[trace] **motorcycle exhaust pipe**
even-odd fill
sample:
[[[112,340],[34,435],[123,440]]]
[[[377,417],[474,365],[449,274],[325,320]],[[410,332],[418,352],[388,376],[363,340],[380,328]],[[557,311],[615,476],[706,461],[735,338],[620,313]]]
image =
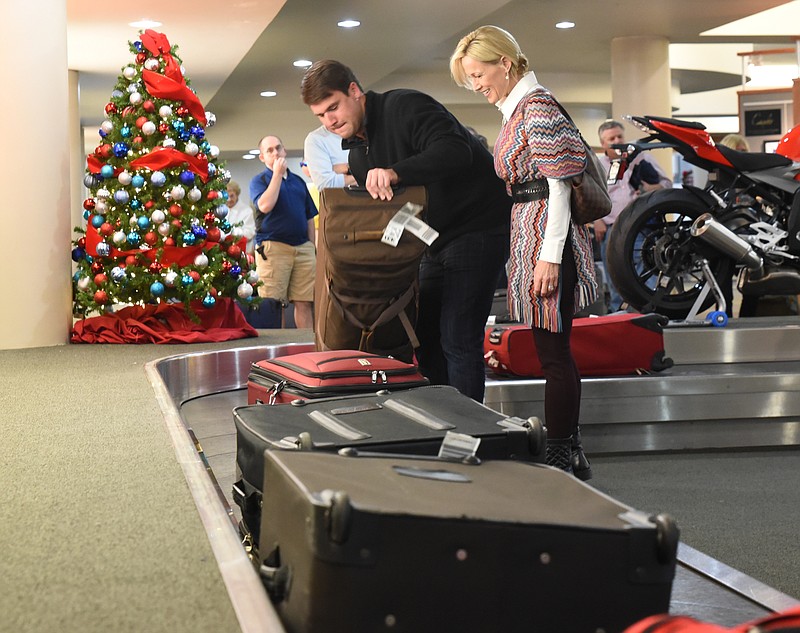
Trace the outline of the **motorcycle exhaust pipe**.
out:
[[[705,213],[696,219],[692,225],[691,232],[692,237],[699,238],[730,257],[738,264],[743,264],[753,273],[751,277],[759,277],[763,272],[763,261],[750,244],[738,236],[716,220],[710,213]]]

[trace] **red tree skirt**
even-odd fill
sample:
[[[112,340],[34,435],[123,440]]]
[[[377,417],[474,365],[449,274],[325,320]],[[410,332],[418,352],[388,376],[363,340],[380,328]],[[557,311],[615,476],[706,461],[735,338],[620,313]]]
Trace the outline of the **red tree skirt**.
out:
[[[164,304],[128,307],[114,313],[83,319],[75,323],[71,332],[71,342],[75,343],[164,344],[216,342],[259,336],[257,332],[246,320],[244,315],[232,299],[218,298],[213,308],[205,308],[201,302],[193,302],[191,306],[201,323],[196,323],[185,313],[183,304]]]

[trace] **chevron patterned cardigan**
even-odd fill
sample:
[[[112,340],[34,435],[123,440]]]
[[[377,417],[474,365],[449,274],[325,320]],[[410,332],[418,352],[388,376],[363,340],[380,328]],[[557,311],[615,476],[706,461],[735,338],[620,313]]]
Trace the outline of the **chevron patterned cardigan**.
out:
[[[538,85],[522,98],[509,118],[503,125],[495,146],[495,168],[498,175],[506,182],[509,193],[511,185],[544,178],[566,179],[582,173],[586,158],[586,151],[578,131],[564,116],[548,91]],[[541,200],[514,204],[512,212],[511,243],[508,271],[509,288],[508,292],[509,308],[512,317],[533,326],[556,332],[563,331],[559,308],[564,284],[559,282],[557,293],[542,298],[533,294],[534,269],[542,246],[547,220],[547,198]],[[569,234],[579,280],[575,288],[575,311],[580,310],[597,300],[598,290],[595,274],[591,236],[587,227],[572,222]]]

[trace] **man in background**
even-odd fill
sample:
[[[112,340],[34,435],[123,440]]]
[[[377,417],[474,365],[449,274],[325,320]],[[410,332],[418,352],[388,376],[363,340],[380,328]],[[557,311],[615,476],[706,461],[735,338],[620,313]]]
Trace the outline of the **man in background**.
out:
[[[316,263],[314,218],[318,213],[304,180],[289,170],[286,161],[286,152],[282,142],[277,136],[268,135],[259,142],[260,158],[267,168],[250,181],[250,197],[257,211],[256,224],[256,269],[263,284],[259,289],[259,296],[283,302],[289,301],[294,304],[294,317],[297,328],[313,328],[313,297]]]
[[[642,152],[629,163],[622,176],[615,184],[609,185],[608,189],[612,203],[612,210],[607,216],[595,221],[593,225],[595,238],[599,244],[609,298],[608,312],[615,312],[620,310],[623,300],[607,273],[607,254],[606,249],[610,232],[617,217],[639,194],[663,188],[672,188],[672,182],[648,152]],[[604,152],[599,157],[607,175],[613,160],[621,158],[612,145],[625,143],[624,127],[620,122],[610,119],[603,122],[598,129],[599,140]]]

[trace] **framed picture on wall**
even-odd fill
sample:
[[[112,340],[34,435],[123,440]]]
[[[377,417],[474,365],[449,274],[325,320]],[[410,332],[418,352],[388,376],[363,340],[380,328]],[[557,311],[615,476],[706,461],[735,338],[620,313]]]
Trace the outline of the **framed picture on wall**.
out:
[[[769,136],[781,134],[782,126],[782,112],[781,108],[771,108],[769,109],[760,109],[746,110],[743,112],[745,128],[745,136],[749,137],[754,136]]]

